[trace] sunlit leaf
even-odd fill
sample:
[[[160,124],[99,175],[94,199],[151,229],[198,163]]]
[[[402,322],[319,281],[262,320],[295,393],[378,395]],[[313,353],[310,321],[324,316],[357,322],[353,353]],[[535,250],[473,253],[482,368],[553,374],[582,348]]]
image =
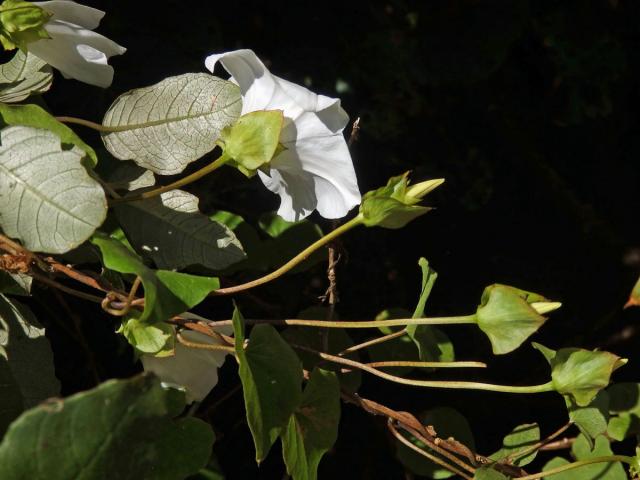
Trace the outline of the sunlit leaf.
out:
[[[105,194],[99,183],[90,177],[81,162],[84,155],[77,147],[66,149],[58,136],[50,131],[20,126],[4,128],[0,134],[0,226],[8,236],[20,239],[28,250],[52,253],[64,253],[76,247],[89,238],[106,217],[107,209]]]
[[[239,88],[234,84],[205,73],[189,73],[165,79],[153,86],[132,90],[118,97],[108,110],[103,120],[103,125],[117,129],[112,133],[105,133],[102,137],[105,145],[111,154],[122,160],[133,160],[139,165],[162,175],[178,174],[189,164],[214,149],[221,130],[236,121],[241,111],[242,103]]]
[[[53,78],[51,67],[42,60],[31,54],[18,50],[12,59],[8,62],[0,66],[0,102],[9,103],[19,102],[27,98],[33,94],[40,94],[46,92],[50,88]]]
[[[536,444],[540,439],[540,428],[536,423],[520,425],[513,429],[503,440],[503,447],[497,452],[490,456],[491,459],[497,461],[507,459],[512,460],[511,464],[518,466],[524,466],[532,462],[536,458],[537,451],[534,451],[524,456],[517,455]]]
[[[586,439],[590,442],[598,436],[606,432],[609,418],[609,397],[606,391],[600,391],[594,399],[586,406],[580,407],[569,397],[565,397],[570,419],[580,430],[584,434]]]

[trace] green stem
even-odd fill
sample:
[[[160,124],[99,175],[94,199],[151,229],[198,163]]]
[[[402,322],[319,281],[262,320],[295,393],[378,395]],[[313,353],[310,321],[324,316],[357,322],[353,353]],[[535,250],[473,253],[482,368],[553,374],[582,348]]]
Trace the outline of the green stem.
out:
[[[394,319],[390,320],[356,321],[339,321],[292,319],[272,320],[264,319],[246,319],[245,324],[264,324],[298,326],[329,328],[352,328],[356,329],[371,328],[378,328],[411,325],[441,325],[464,324],[476,324],[475,315],[468,315],[466,316],[419,318]],[[209,321],[207,324],[213,327],[227,326],[232,325],[232,320]]]
[[[571,463],[539,473],[519,477],[519,480],[533,480],[554,475],[559,473],[591,464],[610,462],[623,462],[631,465],[633,462],[633,458],[621,455],[612,455],[608,456],[595,457],[590,459],[581,460]]]
[[[551,381],[544,384],[531,386],[521,386],[499,385],[476,382],[460,381],[434,381],[410,379],[389,374],[372,367],[366,364],[345,358],[325,353],[300,345],[289,343],[293,348],[309,352],[314,354],[325,360],[342,365],[362,370],[389,381],[401,384],[419,387],[448,389],[469,390],[479,390],[505,393],[528,394],[554,391],[553,386]]]
[[[127,130],[121,127],[110,127],[87,120],[79,118],[67,116],[59,116],[55,117],[59,122],[77,124],[98,131],[102,133],[112,133]],[[129,129],[131,127],[126,127]]]
[[[273,272],[255,280],[243,284],[225,288],[221,288],[211,293],[214,295],[227,295],[241,292],[269,282],[278,278],[283,275],[308,258],[314,252],[349,230],[362,223],[364,217],[360,214],[333,230],[321,238],[305,249],[285,264]]]
[[[196,181],[221,167],[231,159],[223,153],[220,157],[213,162],[197,171],[170,184],[160,187],[135,195],[113,199],[110,203],[112,205],[142,200],[155,197],[164,193],[181,187]]]

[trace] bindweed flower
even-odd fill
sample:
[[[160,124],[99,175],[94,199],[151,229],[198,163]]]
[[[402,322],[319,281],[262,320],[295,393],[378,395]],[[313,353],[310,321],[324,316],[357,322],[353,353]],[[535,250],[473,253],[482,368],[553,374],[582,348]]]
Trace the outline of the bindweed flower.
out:
[[[71,78],[100,87],[108,87],[112,83],[114,72],[108,61],[111,56],[123,54],[126,49],[109,39],[92,31],[98,26],[104,14],[102,11],[67,0],[56,0],[30,3],[12,0],[6,0],[19,4],[30,12],[28,17],[31,23],[38,17],[36,12],[40,12],[39,23],[20,34],[15,34],[9,37],[10,42],[30,52],[60,71],[65,78]],[[5,48],[9,46],[4,40]]]
[[[288,221],[299,221],[316,209],[324,218],[341,218],[360,202],[361,198],[350,153],[342,132],[349,119],[340,104],[340,100],[313,93],[306,88],[273,75],[252,50],[238,50],[209,56],[204,64],[212,72],[219,61],[231,75],[230,80],[239,85],[243,98],[242,114],[263,110],[282,110],[284,117],[284,123],[280,135],[281,147],[270,162],[258,170],[259,177],[268,189],[280,196],[281,202],[277,214]]]
[[[218,368],[222,366],[229,352],[222,350],[213,350],[190,347],[176,341],[173,355],[166,355],[156,356],[149,354],[141,354],[141,361],[145,371],[155,373],[166,385],[185,389],[187,403],[203,400],[218,382]],[[196,331],[186,330],[181,332],[182,337],[188,342],[213,345],[226,345],[223,341]],[[195,315],[183,314],[183,317],[194,318],[201,318]],[[224,333],[231,333],[232,329],[228,328]]]
[[[579,406],[583,407],[589,405],[599,391],[607,387],[613,371],[626,364],[628,360],[605,351],[592,351],[576,348],[565,348],[555,351],[534,342],[533,346],[543,354],[551,366],[552,388],[559,393],[568,396]]]
[[[523,342],[540,328],[548,318],[542,316],[560,307],[562,303],[549,301],[540,295],[505,285],[496,284],[486,287],[481,298],[481,305],[477,308],[476,317],[478,326],[488,337],[491,343],[494,354],[506,354],[518,348]]]
[[[386,186],[369,192],[364,195],[360,209],[363,224],[370,227],[377,226],[393,229],[401,228],[414,219],[428,212],[432,208],[418,205],[427,194],[442,184],[445,179],[435,179],[422,182],[409,186],[408,172],[402,175],[390,178]]]

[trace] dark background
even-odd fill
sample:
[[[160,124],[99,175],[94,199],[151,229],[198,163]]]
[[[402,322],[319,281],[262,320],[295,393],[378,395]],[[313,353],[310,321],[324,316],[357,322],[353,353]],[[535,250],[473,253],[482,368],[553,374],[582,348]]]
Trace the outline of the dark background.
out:
[[[414,308],[420,286],[419,257],[424,255],[440,275],[426,310],[430,316],[473,313],[484,287],[497,281],[537,292],[564,305],[533,339],[554,348],[569,346],[606,348],[632,360],[615,378],[638,380],[637,345],[640,310],[621,310],[640,271],[639,186],[640,127],[637,117],[640,43],[640,4],[631,0],[500,1],[446,0],[369,2],[245,1],[84,1],[108,13],[99,31],[128,48],[126,55],[110,60],[117,72],[112,87],[104,91],[59,77],[45,100],[54,113],[99,121],[116,96],[129,89],[150,85],[170,75],[203,70],[206,55],[238,48],[253,48],[274,73],[329,96],[339,96],[351,118],[361,117],[361,136],[351,149],[362,193],[385,183],[388,177],[410,170],[415,181],[444,176],[446,183],[427,198],[437,209],[399,231],[360,229],[343,237],[344,254],[338,268],[340,318],[367,319],[387,307]],[[498,448],[502,437],[518,423],[539,421],[544,435],[565,422],[562,398],[550,394],[523,397],[473,392],[446,393],[387,384],[367,377],[360,393],[395,408],[415,412],[443,404],[459,409],[470,421],[480,453],[488,454]],[[113,322],[85,303],[68,300],[70,309],[77,312],[88,348],[81,347],[63,327],[65,313],[47,308],[58,373],[66,394],[93,386],[96,377],[128,376],[137,370],[129,350],[113,333]],[[382,422],[346,405],[337,446],[321,463],[320,478],[405,478]],[[219,440],[214,449],[228,478],[282,478],[283,466],[276,448],[258,471],[238,392],[217,404],[238,382],[228,361],[221,382],[199,413],[212,419]],[[529,384],[545,382],[549,371],[541,356],[527,345],[505,358],[491,357],[488,341],[471,327],[447,328],[460,359],[486,359],[491,367],[483,372],[448,373],[447,378],[479,379],[498,383]],[[260,212],[277,207],[277,199],[256,181],[249,184],[231,169],[191,186],[191,192],[209,196],[202,208],[235,208],[254,223]],[[326,285],[323,264],[284,280],[276,288],[263,287],[254,294],[271,307],[261,310],[251,298],[239,297],[240,305],[250,314],[292,316],[305,307],[316,304]],[[228,301],[203,305],[201,312],[212,318],[229,318]],[[220,192],[230,182],[238,183],[238,192]],[[95,368],[89,366],[87,350],[93,350]],[[97,140],[92,132],[77,129],[85,138]],[[325,230],[329,223],[312,216]]]

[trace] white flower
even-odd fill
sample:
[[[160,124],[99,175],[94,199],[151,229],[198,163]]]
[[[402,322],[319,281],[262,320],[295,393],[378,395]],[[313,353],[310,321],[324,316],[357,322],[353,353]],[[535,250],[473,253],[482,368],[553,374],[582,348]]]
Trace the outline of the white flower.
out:
[[[73,78],[86,83],[102,87],[107,87],[112,84],[114,70],[107,62],[109,57],[125,53],[126,49],[109,39],[92,31],[98,26],[104,14],[102,11],[67,0],[54,0],[32,3],[53,15],[44,27],[51,38],[39,40],[28,44],[28,50],[32,53],[57,69],[67,78]]]
[[[239,85],[243,98],[242,114],[260,110],[282,110],[285,118],[284,126],[279,141],[286,149],[274,157],[264,171],[257,171],[265,186],[282,198],[278,214],[287,221],[296,221],[306,217],[315,209],[325,218],[339,218],[345,216],[352,208],[360,203],[361,198],[350,154],[342,132],[348,121],[348,116],[340,104],[340,100],[316,94],[305,88],[271,74],[252,50],[238,50],[209,56],[204,63],[212,73],[218,60],[231,75],[231,81]]]
[[[145,371],[151,372],[158,376],[163,383],[185,390],[187,403],[203,400],[218,382],[218,368],[222,366],[228,353],[222,350],[212,350],[188,347],[176,341],[174,356],[158,357],[148,354],[142,354],[141,361]],[[220,340],[195,331],[186,330],[181,332],[182,337],[191,343],[227,345]],[[202,319],[196,315],[190,314],[183,314],[183,318]],[[217,329],[221,332],[231,333],[232,328],[227,329]]]

